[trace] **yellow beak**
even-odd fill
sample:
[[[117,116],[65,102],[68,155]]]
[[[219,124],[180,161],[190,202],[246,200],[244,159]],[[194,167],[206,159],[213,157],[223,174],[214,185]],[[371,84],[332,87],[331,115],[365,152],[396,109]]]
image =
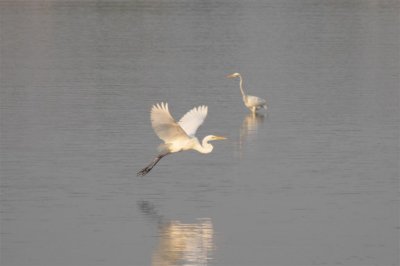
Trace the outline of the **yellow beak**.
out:
[[[224,140],[228,138],[221,136],[220,136],[216,136],[215,135],[214,140]]]
[[[236,77],[232,74],[230,75],[225,76],[228,78],[232,78]]]

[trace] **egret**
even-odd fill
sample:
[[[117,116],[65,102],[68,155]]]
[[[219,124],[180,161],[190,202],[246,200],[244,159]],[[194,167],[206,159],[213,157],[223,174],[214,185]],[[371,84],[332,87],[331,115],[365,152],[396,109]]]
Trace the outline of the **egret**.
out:
[[[267,111],[267,107],[266,100],[263,99],[256,96],[247,95],[244,93],[243,86],[243,79],[240,73],[234,73],[232,74],[227,76],[227,78],[235,78],[239,77],[240,79],[240,89],[242,96],[244,104],[254,115],[258,109],[263,108]]]
[[[227,139],[221,136],[209,135],[204,138],[201,144],[195,136],[196,131],[204,121],[207,115],[208,107],[204,105],[199,106],[194,108],[188,112],[177,122],[174,119],[169,112],[168,103],[158,103],[153,105],[151,111],[151,120],[152,126],[156,134],[164,143],[160,144],[158,148],[159,153],[149,164],[137,173],[138,176],[144,176],[165,156],[169,154],[192,149],[204,154],[212,152],[213,148],[209,141],[220,140]]]

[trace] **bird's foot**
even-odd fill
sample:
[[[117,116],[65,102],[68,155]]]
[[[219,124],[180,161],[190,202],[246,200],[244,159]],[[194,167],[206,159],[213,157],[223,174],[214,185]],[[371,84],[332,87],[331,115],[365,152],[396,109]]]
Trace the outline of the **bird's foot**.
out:
[[[152,169],[147,167],[145,168],[144,168],[137,173],[137,176],[144,176]]]

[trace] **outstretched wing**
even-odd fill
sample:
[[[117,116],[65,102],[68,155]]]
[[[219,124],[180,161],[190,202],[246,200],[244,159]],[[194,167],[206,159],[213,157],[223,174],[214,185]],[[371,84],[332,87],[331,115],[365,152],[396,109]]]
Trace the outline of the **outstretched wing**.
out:
[[[195,134],[200,125],[203,123],[207,115],[208,110],[207,106],[201,105],[203,106],[196,107],[191,110],[184,115],[180,120],[178,123],[183,130],[185,131],[188,136],[193,137],[194,137]]]
[[[181,138],[189,138],[185,132],[178,123],[175,122],[169,111],[168,107],[168,103],[159,103],[152,106],[151,112],[151,120],[152,126],[154,130],[158,137],[166,143],[170,143],[177,140]]]

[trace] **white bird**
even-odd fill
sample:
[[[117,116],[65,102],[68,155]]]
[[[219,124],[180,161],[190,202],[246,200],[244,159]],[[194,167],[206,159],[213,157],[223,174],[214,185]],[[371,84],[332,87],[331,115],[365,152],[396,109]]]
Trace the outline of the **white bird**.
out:
[[[151,120],[153,129],[159,138],[165,142],[160,144],[158,148],[159,154],[145,167],[136,174],[139,176],[144,176],[165,156],[169,154],[192,149],[205,154],[209,153],[213,150],[213,146],[207,142],[209,141],[226,139],[225,137],[210,135],[207,136],[203,139],[201,144],[195,136],[196,131],[204,121],[207,115],[208,107],[204,105],[194,108],[188,112],[177,122],[173,118],[170,113],[168,107],[168,103],[159,103],[152,106],[151,113]]]
[[[234,73],[232,74],[227,76],[227,78],[234,78],[239,77],[240,79],[240,89],[242,96],[244,104],[254,115],[258,109],[263,108],[267,111],[267,107],[266,100],[263,99],[256,96],[247,95],[244,93],[243,86],[243,81],[242,77],[240,73]]]

